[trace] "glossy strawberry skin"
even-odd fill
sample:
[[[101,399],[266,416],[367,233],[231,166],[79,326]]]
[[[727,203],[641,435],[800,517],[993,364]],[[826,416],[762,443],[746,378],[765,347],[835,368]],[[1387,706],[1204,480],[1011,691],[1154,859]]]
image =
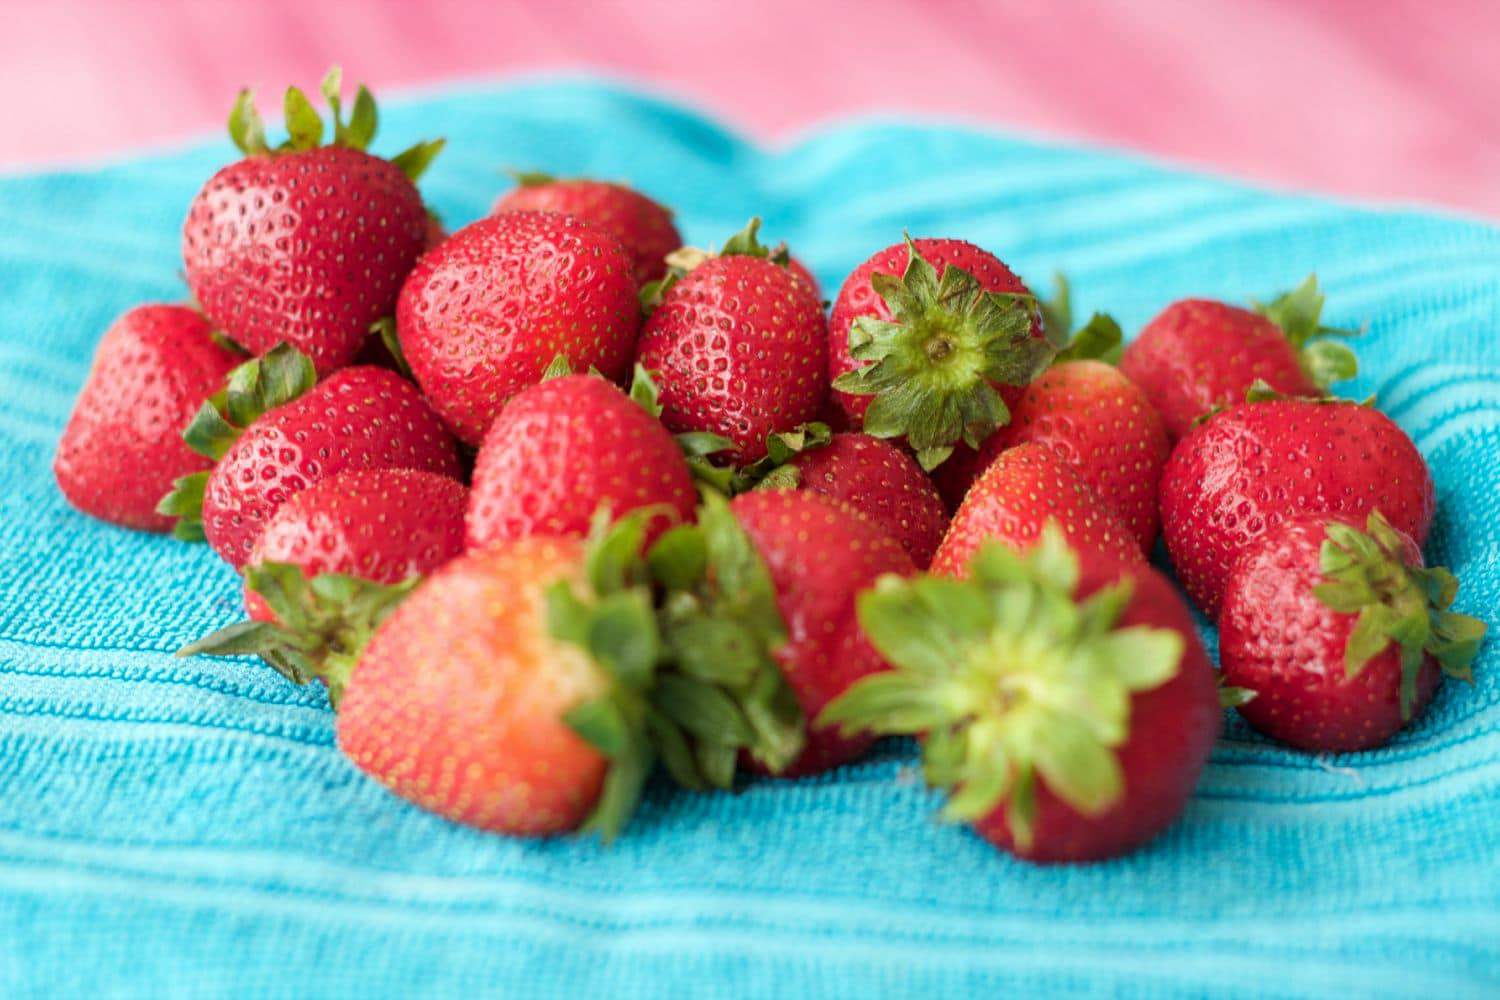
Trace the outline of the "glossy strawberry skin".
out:
[[[1110,564],[1144,565],[1138,542],[1124,521],[1087,485],[1073,467],[1045,445],[1027,442],[1003,453],[977,478],[954,516],[931,564],[933,573],[962,576],[973,553],[988,540],[998,540],[1022,550],[1034,544],[1049,520],[1055,520],[1085,566],[1100,559]]]
[[[1255,312],[1212,300],[1190,299],[1173,303],[1146,326],[1124,350],[1119,368],[1142,389],[1160,414],[1173,441],[1188,433],[1194,420],[1216,408],[1242,402],[1250,386],[1259,378],[1285,396],[1317,396],[1317,390],[1302,369],[1296,352],[1279,326]]]
[[[976,831],[996,845],[1023,858],[1039,863],[1079,863],[1119,856],[1142,845],[1174,822],[1186,807],[1223,724],[1214,671],[1198,637],[1188,608],[1168,581],[1154,569],[1140,565],[1086,564],[1076,593],[1080,598],[1123,576],[1133,581],[1133,595],[1116,627],[1143,626],[1177,631],[1185,643],[1177,675],[1160,686],[1131,696],[1130,734],[1116,752],[1126,784],[1122,800],[1100,816],[1089,817],[1078,812],[1038,781],[1033,843],[1026,847],[1016,844],[1002,806],[975,824]]]
[[[871,285],[871,276],[877,272],[899,277],[906,269],[909,259],[908,246],[903,241],[875,254],[853,271],[844,282],[834,303],[829,323],[827,364],[829,381],[862,366],[850,356],[848,342],[850,329],[856,319],[864,316],[887,321],[892,318],[889,307]],[[920,255],[941,274],[950,265],[970,273],[984,290],[997,293],[1031,294],[1024,283],[999,259],[981,248],[962,240],[925,238],[913,240]],[[851,428],[858,429],[873,397],[845,393],[834,390],[831,397],[845,414]],[[1009,406],[1018,398],[1022,390],[1018,386],[1000,385],[995,387]],[[1039,311],[1033,323],[1033,336],[1043,337]]]
[[[461,474],[455,443],[435,414],[411,384],[388,370],[370,367],[352,367],[336,372],[302,396],[263,415],[240,436],[214,467],[206,485],[203,508],[204,531],[211,548],[238,569],[245,563],[267,522],[282,503],[306,488],[347,469],[412,468],[456,478]]]
[[[628,371],[641,318],[631,260],[617,241],[602,230],[568,216],[538,212],[507,212],[463,227],[421,259],[402,288],[397,313],[399,339],[413,374],[432,404],[461,440],[476,447],[509,397],[535,383],[558,354],[566,356],[575,371],[593,367],[612,380],[621,380]]]
[[[649,519],[650,538],[673,524],[691,522],[697,498],[692,476],[680,448],[663,426],[617,387],[596,376],[577,374],[552,379],[524,390],[512,398],[488,432],[476,458],[467,522],[467,545],[473,548],[534,534],[585,536],[595,511],[606,505],[616,517],[641,507],[661,506],[662,511]]]
[[[585,179],[563,179],[537,184],[521,185],[503,195],[494,205],[492,213],[519,211],[543,211],[567,214],[600,228],[615,238],[630,255],[637,285],[659,279],[666,273],[665,257],[683,244],[669,209],[625,185]]]
[[[855,597],[884,573],[911,575],[915,567],[900,545],[864,517],[841,503],[802,490],[750,492],[734,499],[729,507],[750,538],[767,569],[776,593],[777,605],[788,632],[788,641],[775,656],[807,719],[815,719],[824,707],[860,678],[890,667],[867,639],[856,618]],[[812,727],[802,752],[781,774],[786,778],[816,774],[861,756],[874,740],[867,734],[843,736],[836,729]]]
[[[100,341],[93,364],[60,440],[54,463],[54,474],[62,493],[74,507],[92,516],[130,528],[157,532],[169,530],[174,518],[157,513],[156,506],[177,478],[207,469],[210,461],[190,450],[181,433],[206,398],[221,387],[229,371],[244,359],[210,337],[210,325],[196,311],[177,305],[144,305],[131,309],[118,318]]]
[[[275,562],[299,566],[309,579],[324,573],[345,574],[384,584],[395,584],[415,575],[425,575],[458,555],[463,550],[463,517],[469,491],[452,477],[411,469],[351,469],[325,479],[292,496],[276,510],[256,544],[247,565]],[[272,621],[276,617],[259,594],[245,590],[245,608],[253,620]]]
[[[372,323],[393,311],[402,282],[424,248],[428,218],[418,190],[394,164],[353,148],[324,147],[316,149],[250,156],[220,170],[193,200],[183,231],[183,256],[188,283],[206,315],[236,343],[259,355],[286,341],[312,358],[320,374],[348,365],[358,352]]]
[[[911,456],[891,443],[859,432],[834,434],[827,445],[810,449],[794,457],[790,462],[799,472],[799,487],[847,504],[874,522],[899,543],[920,570],[927,568],[941,540],[948,521],[941,500],[930,480]]]
[[[975,478],[1004,451],[1026,442],[1044,443],[1075,468],[1083,480],[1122,517],[1148,556],[1157,536],[1159,525],[1157,487],[1171,447],[1161,419],[1141,389],[1113,367],[1094,360],[1060,362],[1027,386],[1012,409],[1010,423],[996,431],[977,451],[961,447],[933,475],[948,505],[956,509]]]
[[[582,582],[582,540],[533,537],[462,555],[427,578],[380,626],[355,667],[337,717],[337,739],[342,751],[362,770],[401,797],[457,822],[510,835],[539,836],[575,829],[589,813],[600,795],[608,761],[564,722],[567,711],[603,692],[607,678],[580,648],[552,639],[547,626],[545,591],[559,579]]]
[[[1333,611],[1314,595],[1313,588],[1324,581],[1320,555],[1329,522],[1340,522],[1363,531],[1363,520],[1343,515],[1305,514],[1281,522],[1245,549],[1228,580],[1219,617],[1221,666],[1225,683],[1254,691],[1257,697],[1237,709],[1257,730],[1301,749],[1316,752],[1349,752],[1381,746],[1404,725],[1400,708],[1401,663],[1399,649],[1394,643],[1367,663],[1353,679],[1345,677],[1345,647],[1358,615]],[[1419,673],[1413,716],[1421,712],[1433,696],[1441,676],[1437,662],[1428,655]],[[1403,561],[1414,568],[1424,565],[1419,547],[1405,535]]]
[[[1433,484],[1424,460],[1404,432],[1379,411],[1350,402],[1323,403],[1306,400],[1274,400],[1242,404],[1215,415],[1177,443],[1164,471],[1160,488],[1163,535],[1178,579],[1194,602],[1211,617],[1217,614],[1223,590],[1236,559],[1270,527],[1298,513],[1342,513],[1362,519],[1378,508],[1396,529],[1424,543],[1435,508]]]
[[[738,462],[755,461],[766,454],[766,436],[816,419],[827,396],[827,382],[822,360],[826,349],[826,327],[820,304],[804,284],[787,269],[764,258],[736,255],[710,258],[670,288],[643,328],[636,360],[659,375],[663,421],[673,432],[706,431],[718,434],[736,443]]]

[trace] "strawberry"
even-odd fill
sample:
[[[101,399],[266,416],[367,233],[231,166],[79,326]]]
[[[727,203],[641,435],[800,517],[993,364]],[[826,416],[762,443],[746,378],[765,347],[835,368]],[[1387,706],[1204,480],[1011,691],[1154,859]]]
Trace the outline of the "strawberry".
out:
[[[932,572],[945,575],[962,575],[971,557],[989,540],[997,540],[1016,548],[1028,548],[1036,542],[1049,520],[1057,524],[1068,544],[1090,563],[1098,556],[1108,562],[1139,564],[1144,562],[1138,542],[1124,521],[1086,484],[1073,467],[1046,445],[1026,442],[1002,453],[975,481],[954,516],[932,562]]]
[[[290,343],[312,359],[323,374],[348,364],[357,354],[372,323],[393,311],[402,282],[424,248],[429,219],[414,182],[442,147],[442,140],[419,144],[388,161],[365,152],[376,128],[376,108],[367,90],[360,86],[347,123],[341,117],[339,71],[334,69],[321,85],[333,113],[332,145],[322,146],[324,123],[300,89],[289,88],[285,102],[289,141],[271,149],[249,91],[241,91],[230,120],[230,135],[245,157],[215,173],[193,200],[183,231],[183,253],[187,282],[211,322],[252,353],[263,354],[279,343]]]
[[[659,643],[649,596],[632,569],[644,532],[639,520],[625,519],[591,544],[580,538],[532,536],[465,553],[430,576],[379,626],[354,668],[337,717],[337,743],[359,768],[397,794],[454,821],[511,835],[538,836],[585,827],[611,838],[626,821],[653,760],[646,722],[654,716],[643,695],[652,683]]]
[[[673,271],[662,283],[642,291],[649,307],[655,304],[641,334],[636,361],[655,375],[661,387],[662,420],[673,432],[705,432],[722,436],[734,444],[733,459],[748,463],[766,455],[766,436],[816,419],[825,400],[827,387],[822,360],[827,333],[821,307],[813,292],[789,270],[783,257],[775,257],[755,240],[760,220],[753,220],[744,231],[728,241],[718,255],[695,253],[691,272]]]
[[[1225,682],[1255,692],[1238,710],[1256,729],[1301,749],[1320,752],[1345,752],[1379,747],[1428,704],[1443,674],[1471,681],[1470,667],[1487,628],[1479,620],[1449,611],[1458,583],[1444,567],[1425,568],[1418,544],[1376,512],[1369,515],[1362,530],[1358,519],[1344,514],[1315,513],[1289,517],[1249,544],[1228,578],[1220,614],[1220,656]]]
[[[346,469],[412,468],[457,478],[461,474],[455,445],[432,410],[408,381],[385,369],[358,366],[344,369],[315,384],[312,361],[284,344],[263,357],[240,366],[230,374],[227,387],[207,401],[183,434],[190,447],[216,461],[212,470],[181,478],[157,509],[179,518],[173,533],[187,540],[206,538],[212,549],[238,569],[246,562],[267,522],[283,502],[303,490]]]
[[[1044,337],[1040,309],[1025,285],[996,256],[960,240],[907,239],[872,256],[846,279],[832,310],[827,363],[836,401],[846,413],[851,427],[882,438],[903,438],[926,470],[940,465],[960,442],[974,449],[1009,418],[1009,409],[1025,386],[1049,363],[1055,351]]]
[[[546,211],[570,215],[598,227],[616,239],[632,258],[635,281],[639,285],[662,278],[667,271],[666,256],[682,244],[681,236],[674,224],[671,211],[632,188],[621,184],[585,179],[557,179],[545,173],[526,172],[515,175],[519,185],[501,197],[494,205],[492,214],[511,211]]]
[[[1003,452],[1025,442],[1043,443],[1072,465],[1079,475],[1125,521],[1144,553],[1149,554],[1158,532],[1157,485],[1171,448],[1163,423],[1141,389],[1114,367],[1096,360],[1069,360],[1054,365],[1027,386],[1011,410],[1010,422],[986,439],[978,450],[959,449],[933,476],[950,507],[957,507],[975,478]]]
[[[1277,391],[1290,396],[1319,396],[1334,382],[1357,375],[1356,357],[1347,346],[1326,338],[1349,333],[1319,324],[1324,300],[1312,275],[1300,286],[1254,311],[1211,300],[1189,299],[1173,303],[1151,321],[1122,353],[1120,369],[1143,390],[1160,413],[1174,442],[1188,432],[1193,422],[1211,410],[1240,401],[1254,382],[1261,379]]]
[[[153,531],[169,531],[173,519],[156,511],[157,503],[176,479],[209,468],[209,460],[193,452],[182,440],[182,431],[206,398],[216,391],[242,357],[214,338],[207,320],[189,308],[173,305],[141,305],[126,312],[108,329],[97,348],[93,365],[60,440],[53,471],[63,494],[74,507],[95,517],[130,528]]]
[[[969,565],[969,579],[886,577],[859,599],[859,620],[870,640],[895,668],[859,682],[824,711],[819,720],[851,732],[918,735],[928,782],[951,793],[943,817],[967,822],[998,847],[1035,862],[1084,862],[1119,856],[1147,842],[1181,814],[1222,726],[1215,675],[1184,603],[1163,576],[1145,565],[1093,564],[1069,550],[1060,531],[1050,527],[1026,554],[995,542],[980,548]]]
[[[399,343],[414,377],[438,412],[463,442],[477,446],[507,400],[522,389],[539,381],[552,360],[561,354],[580,368],[595,367],[607,378],[619,380],[628,372],[640,321],[637,288],[629,255],[611,235],[575,218],[548,212],[509,212],[466,225],[422,258],[401,290],[397,314]]]
[[[1284,399],[1259,387],[1249,397],[1254,400],[1215,414],[1176,444],[1163,473],[1159,491],[1164,538],[1177,576],[1191,598],[1211,617],[1215,615],[1233,563],[1257,537],[1284,519],[1300,513],[1343,513],[1360,519],[1379,509],[1398,530],[1424,543],[1435,506],[1432,478],[1419,452],[1400,427],[1372,407],[1341,400]]]
[[[635,389],[646,409],[614,385],[594,375],[570,374],[546,380],[515,395],[491,426],[477,455],[466,525],[467,546],[474,548],[533,534],[586,535],[595,512],[603,506],[617,515],[650,507],[648,541],[674,523],[691,521],[697,500],[692,476],[678,444],[649,410],[654,406],[654,386],[642,371]]]

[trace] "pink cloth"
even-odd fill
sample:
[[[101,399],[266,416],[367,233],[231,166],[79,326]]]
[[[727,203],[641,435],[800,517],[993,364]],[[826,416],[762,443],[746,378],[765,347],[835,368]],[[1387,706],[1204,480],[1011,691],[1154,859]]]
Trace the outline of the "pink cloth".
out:
[[[896,111],[936,114],[1128,147],[1276,184],[1369,198],[1418,200],[1500,217],[1500,3],[1493,0],[1248,0],[1222,4],[1179,0],[989,4],[933,0],[887,0],[820,4],[806,0],[584,3],[405,2],[313,3],[307,0],[106,2],[9,0],[0,46],[0,164],[27,164],[123,151],[219,127],[236,87],[249,82],[272,104],[286,82],[314,83],[329,63],[384,92],[406,85],[546,69],[600,69],[680,95],[769,140],[849,112]]]

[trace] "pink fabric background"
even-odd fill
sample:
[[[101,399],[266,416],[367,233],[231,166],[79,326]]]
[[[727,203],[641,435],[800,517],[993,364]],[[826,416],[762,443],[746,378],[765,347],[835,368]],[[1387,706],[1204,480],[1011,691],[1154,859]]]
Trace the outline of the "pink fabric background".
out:
[[[819,4],[811,0],[586,3],[404,2],[146,0],[134,3],[75,0],[2,0],[0,31],[0,165],[30,165],[126,151],[220,127],[235,88],[248,82],[273,101],[287,81],[312,85],[333,61],[386,94],[409,85],[547,69],[602,70],[676,94],[770,141],[838,115],[874,111],[931,113],[1133,148],[1275,184],[1369,198],[1415,200],[1500,217],[1500,0],[1244,0],[1215,3],[1178,0],[1006,3],[903,0]]]

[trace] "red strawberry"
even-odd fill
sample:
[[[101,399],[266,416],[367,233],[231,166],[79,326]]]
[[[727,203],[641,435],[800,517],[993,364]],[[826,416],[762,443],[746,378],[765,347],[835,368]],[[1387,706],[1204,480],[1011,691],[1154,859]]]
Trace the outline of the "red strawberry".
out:
[[[1443,673],[1467,680],[1486,626],[1476,619],[1449,612],[1458,583],[1445,568],[1425,569],[1418,544],[1377,513],[1370,514],[1365,528],[1348,515],[1319,513],[1293,516],[1267,531],[1246,549],[1228,580],[1219,617],[1221,661],[1225,682],[1253,691],[1254,698],[1237,709],[1256,728],[1295,747],[1318,752],[1344,752],[1378,747],[1427,705]]]
[[[1397,529],[1423,544],[1434,512],[1433,483],[1422,457],[1406,434],[1378,410],[1348,401],[1263,398],[1256,393],[1256,400],[1213,415],[1176,444],[1159,484],[1163,533],[1176,575],[1194,601],[1210,616],[1216,615],[1223,590],[1236,559],[1270,527],[1298,513],[1343,513],[1360,519],[1379,508]]]
[[[767,435],[816,419],[828,391],[822,360],[826,345],[826,328],[821,306],[812,291],[754,240],[759,221],[754,219],[744,232],[731,239],[717,255],[705,255],[686,276],[670,275],[661,289],[648,290],[648,297],[660,297],[642,332],[636,360],[659,378],[664,423],[675,432],[709,432],[733,441],[738,461],[753,461],[765,455]]]
[[[650,508],[648,540],[673,523],[691,521],[697,497],[689,468],[677,443],[653,415],[611,383],[595,376],[578,374],[550,379],[513,396],[487,433],[476,460],[467,523],[467,545],[472,548],[533,534],[586,535],[596,511],[605,507],[617,516],[641,508]],[[639,391],[650,393],[649,379],[640,380]]]
[[[1356,375],[1356,359],[1347,346],[1319,337],[1347,335],[1342,331],[1321,326],[1319,321],[1324,299],[1311,276],[1297,289],[1254,312],[1216,301],[1191,299],[1175,302],[1150,322],[1123,352],[1120,369],[1146,393],[1163,418],[1173,441],[1186,434],[1195,420],[1214,409],[1241,401],[1252,384],[1261,379],[1280,393],[1293,396],[1318,396],[1334,382]]]
[[[1067,543],[1092,563],[1096,556],[1112,563],[1140,564],[1144,562],[1137,540],[1123,520],[1082,479],[1072,466],[1045,445],[1027,442],[1004,452],[979,476],[955,514],[931,564],[933,573],[962,576],[971,557],[988,541],[997,540],[1017,549],[1033,546],[1050,520],[1058,524]]]
[[[952,792],[943,816],[971,823],[981,835],[1003,849],[1036,862],[1082,862],[1114,857],[1138,847],[1172,823],[1185,807],[1222,725],[1216,681],[1185,604],[1162,575],[1143,565],[1080,564],[1056,530],[1047,531],[1039,544],[1022,555],[997,542],[981,549],[970,564],[970,579],[887,577],[859,600],[859,619],[870,639],[896,669],[862,681],[824,711],[820,721],[858,732],[919,735],[928,782]]]
[[[666,256],[682,245],[682,238],[674,224],[670,210],[631,188],[621,184],[585,179],[557,179],[547,174],[530,172],[517,175],[518,186],[501,197],[494,205],[491,214],[512,211],[543,211],[567,214],[598,227],[616,239],[630,255],[637,285],[659,279],[666,273]]]
[[[512,212],[484,219],[462,228],[421,259],[402,288],[397,314],[400,345],[415,377],[436,410],[463,441],[476,446],[509,397],[540,380],[548,365],[561,353],[577,368],[595,367],[609,379],[621,380],[628,371],[640,320],[637,288],[628,254],[610,234],[574,218],[545,212]]]
[[[836,398],[853,427],[882,438],[903,437],[926,469],[937,467],[961,441],[975,448],[1007,420],[1021,389],[1049,363],[1054,352],[1044,337],[1040,311],[1026,286],[997,257],[967,242],[942,239],[909,240],[876,253],[847,278],[834,305],[829,328],[828,370]]]
[[[414,182],[441,148],[442,141],[420,144],[388,161],[364,152],[375,131],[376,111],[368,91],[360,87],[347,124],[340,119],[340,78],[336,68],[322,83],[334,117],[332,145],[322,147],[323,122],[301,91],[291,87],[285,99],[290,140],[281,147],[269,148],[249,91],[242,91],[230,120],[231,137],[246,157],[217,172],[193,200],[183,231],[183,256],[188,283],[206,315],[232,339],[258,355],[287,342],[309,356],[323,374],[348,364],[356,356],[372,323],[393,311],[401,284],[423,249],[429,219]]]
[[[61,438],[54,463],[54,473],[60,489],[72,505],[89,515],[134,529],[168,531],[174,519],[155,511],[158,503],[177,478],[208,468],[209,460],[193,452],[184,442],[181,433],[206,398],[222,385],[227,374],[243,358],[213,338],[208,323],[194,310],[174,305],[144,305],[125,312],[104,335],[96,351],[94,362]]]
[[[1003,452],[1027,441],[1045,444],[1073,466],[1083,480],[1123,518],[1143,550],[1148,555],[1158,533],[1157,486],[1171,446],[1161,420],[1142,390],[1112,366],[1091,359],[1055,364],[1027,387],[1011,410],[1011,421],[988,438],[977,451],[960,448],[933,476],[949,505],[956,508],[976,477]]]
[[[158,509],[181,518],[173,530],[182,538],[206,537],[211,547],[237,569],[247,560],[265,525],[283,502],[303,490],[346,469],[411,468],[458,478],[460,471],[455,445],[432,410],[409,382],[384,368],[356,367],[341,370],[314,386],[311,361],[285,345],[231,372],[228,389],[207,403],[183,435],[192,448],[217,460],[211,471],[182,478]]]

